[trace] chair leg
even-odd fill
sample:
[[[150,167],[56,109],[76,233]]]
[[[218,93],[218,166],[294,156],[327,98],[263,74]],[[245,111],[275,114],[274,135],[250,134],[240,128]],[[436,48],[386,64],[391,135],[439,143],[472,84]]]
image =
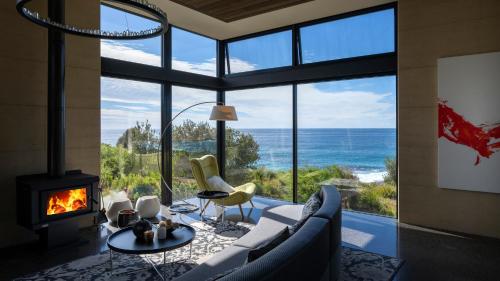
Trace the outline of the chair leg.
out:
[[[252,208],[256,208],[255,207],[253,203],[252,200],[249,200],[250,204],[251,204]]]
[[[244,216],[241,204],[239,204],[240,214],[241,212],[242,219],[244,219]]]
[[[205,205],[201,210],[201,214],[202,216],[205,211],[207,207],[211,201],[212,200],[207,200],[207,203],[206,201]]]

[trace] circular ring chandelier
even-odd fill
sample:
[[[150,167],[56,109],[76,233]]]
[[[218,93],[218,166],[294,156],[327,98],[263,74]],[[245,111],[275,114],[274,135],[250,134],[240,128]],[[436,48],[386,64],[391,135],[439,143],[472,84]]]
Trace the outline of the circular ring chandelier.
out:
[[[67,33],[75,35],[104,39],[124,40],[141,39],[149,38],[158,36],[166,32],[168,27],[168,23],[167,14],[155,5],[145,0],[106,0],[106,2],[112,2],[140,10],[150,16],[152,20],[158,22],[158,26],[147,30],[133,31],[127,29],[120,31],[107,31],[99,29],[86,28],[82,28],[54,21],[48,17],[44,17],[36,11],[32,11],[24,6],[28,3],[34,0],[17,0],[16,8],[19,13],[26,18],[34,23],[49,29],[55,29]]]

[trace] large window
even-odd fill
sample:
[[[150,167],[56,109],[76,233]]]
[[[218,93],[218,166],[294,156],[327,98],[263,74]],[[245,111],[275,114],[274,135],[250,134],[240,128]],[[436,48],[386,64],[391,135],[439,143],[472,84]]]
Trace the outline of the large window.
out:
[[[229,71],[226,69],[227,73],[235,73],[255,70],[272,68],[286,66],[290,66],[292,63],[292,31],[285,31],[281,32],[275,33],[228,43],[229,65]]]
[[[199,189],[195,179],[193,177],[190,162],[190,158],[200,157],[207,154],[216,155],[217,150],[216,145],[216,121],[209,121],[211,110],[215,104],[204,104],[195,107],[181,114],[173,123],[173,133],[172,138],[173,152],[172,165],[174,201],[195,196]],[[192,88],[173,86],[172,91],[172,116],[174,116],[182,110],[189,106],[203,102],[211,102],[216,100],[216,93],[212,91],[203,90]]]
[[[161,57],[161,37],[138,40],[101,40],[101,56],[116,59],[156,66],[162,66]],[[139,16],[116,9],[110,7],[105,5],[101,5],[101,29],[106,30],[123,30],[125,27],[132,31],[136,31],[145,30],[157,27],[158,23],[144,17]]]
[[[107,197],[126,195],[133,199],[142,194],[160,194],[160,179],[156,160],[161,117],[174,116],[183,109],[196,103],[216,100],[219,94],[226,104],[235,106],[239,120],[225,123],[225,140],[217,145],[217,123],[208,119],[213,103],[197,106],[181,114],[172,125],[172,170],[164,173],[172,176],[173,201],[193,197],[200,190],[191,172],[190,159],[208,154],[217,155],[219,149],[224,148],[222,163],[226,181],[235,186],[250,182],[256,183],[258,195],[302,203],[323,186],[335,186],[341,189],[343,208],[392,216],[396,215],[397,180],[396,151],[396,76],[376,77],[381,73],[396,74],[395,5],[385,5],[356,13],[291,26],[247,36],[219,41],[175,27],[165,37],[134,41],[101,40],[102,56],[156,66],[147,74],[129,64],[125,73],[108,60],[104,60],[106,75],[144,81],[156,80],[158,84],[108,78],[102,78],[102,176]],[[102,28],[109,29],[126,26],[132,30],[150,28],[153,22],[146,18],[102,5]],[[162,86],[166,89],[165,101],[172,101],[172,108],[161,108]],[[226,75],[217,78],[216,67],[224,62]],[[170,44],[171,54],[167,51],[162,61],[162,44]],[[170,59],[174,72],[161,65]],[[224,52],[217,62],[218,43]],[[346,77],[359,77],[351,80],[338,80]],[[201,77],[190,73],[212,76]],[[334,60],[343,60],[341,66]],[[361,69],[353,74],[352,68]]]
[[[273,87],[226,92],[226,104],[235,106],[239,120],[234,122],[226,122],[226,180],[233,185],[237,186],[249,182],[254,182],[257,186],[257,194],[291,201],[292,197],[292,123],[292,86]]]
[[[395,26],[394,9],[390,9],[323,23],[304,27],[300,29],[302,56],[302,62],[307,63],[355,57],[382,53],[393,52],[395,47]]]
[[[186,31],[178,28],[172,27],[172,69],[216,77],[216,41],[212,39]]]
[[[303,202],[323,185],[334,185],[340,188],[342,194],[346,200],[346,208],[392,216],[396,216],[396,95],[396,80],[394,76],[387,77],[373,78],[306,84],[298,85],[298,189],[299,201]]]
[[[105,198],[105,207],[108,200],[119,197],[127,197],[134,201],[144,195],[156,195],[160,197],[160,174],[157,163],[158,143],[161,120],[161,86],[156,84],[102,77],[101,82],[101,171],[100,176]]]

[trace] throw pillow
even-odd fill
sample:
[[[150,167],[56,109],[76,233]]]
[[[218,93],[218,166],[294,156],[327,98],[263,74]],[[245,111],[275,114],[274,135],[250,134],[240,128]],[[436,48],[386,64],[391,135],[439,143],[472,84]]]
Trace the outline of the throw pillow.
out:
[[[239,269],[239,267],[234,268],[230,269],[218,274],[208,278],[204,281],[215,281],[220,279],[226,276]]]
[[[217,176],[213,176],[209,178],[208,177],[207,182],[211,190],[216,191],[221,191],[230,193],[234,192],[234,191],[233,187],[224,181],[221,177]]]
[[[288,227],[289,232],[289,236],[297,232],[302,226],[306,221],[311,216],[318,211],[321,206],[322,202],[320,197],[319,192],[316,192],[307,200],[302,211],[302,215],[300,220],[295,223],[295,224]]]
[[[247,262],[251,262],[266,254],[275,248],[287,239],[289,238],[289,233],[288,229],[285,229],[282,231],[272,239],[256,248],[249,251],[248,255]]]
[[[322,203],[319,192],[315,192],[315,193],[311,195],[304,205],[304,207],[302,211],[302,219],[306,219],[313,215],[315,213],[320,209]]]

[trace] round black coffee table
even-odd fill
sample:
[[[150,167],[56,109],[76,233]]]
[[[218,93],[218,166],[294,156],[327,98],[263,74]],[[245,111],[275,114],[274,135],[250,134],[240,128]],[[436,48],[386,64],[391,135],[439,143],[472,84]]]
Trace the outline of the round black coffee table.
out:
[[[155,233],[154,241],[148,242],[137,239],[133,233],[132,227],[122,229],[112,234],[108,237],[107,244],[110,250],[110,267],[111,275],[113,275],[113,251],[125,254],[146,255],[145,258],[162,279],[165,280],[164,276],[153,261],[147,257],[147,254],[162,253],[163,251],[163,265],[165,265],[166,257],[166,252],[188,245],[190,245],[189,258],[191,258],[192,245],[191,243],[195,236],[196,232],[193,227],[184,224],[180,224],[179,227],[168,234],[167,239],[161,240],[157,238],[156,230],[157,231],[156,225],[152,228]]]
[[[197,196],[200,200],[200,207],[204,205],[202,205],[202,200],[203,198],[206,202],[203,208],[200,209],[200,215],[202,222],[203,220],[203,214],[208,206],[209,203],[214,199],[221,199],[223,203],[219,205],[223,208],[222,216],[222,220],[221,218],[222,223],[224,223],[224,214],[225,212],[224,199],[230,196],[228,192],[216,191],[202,191],[197,194]]]

